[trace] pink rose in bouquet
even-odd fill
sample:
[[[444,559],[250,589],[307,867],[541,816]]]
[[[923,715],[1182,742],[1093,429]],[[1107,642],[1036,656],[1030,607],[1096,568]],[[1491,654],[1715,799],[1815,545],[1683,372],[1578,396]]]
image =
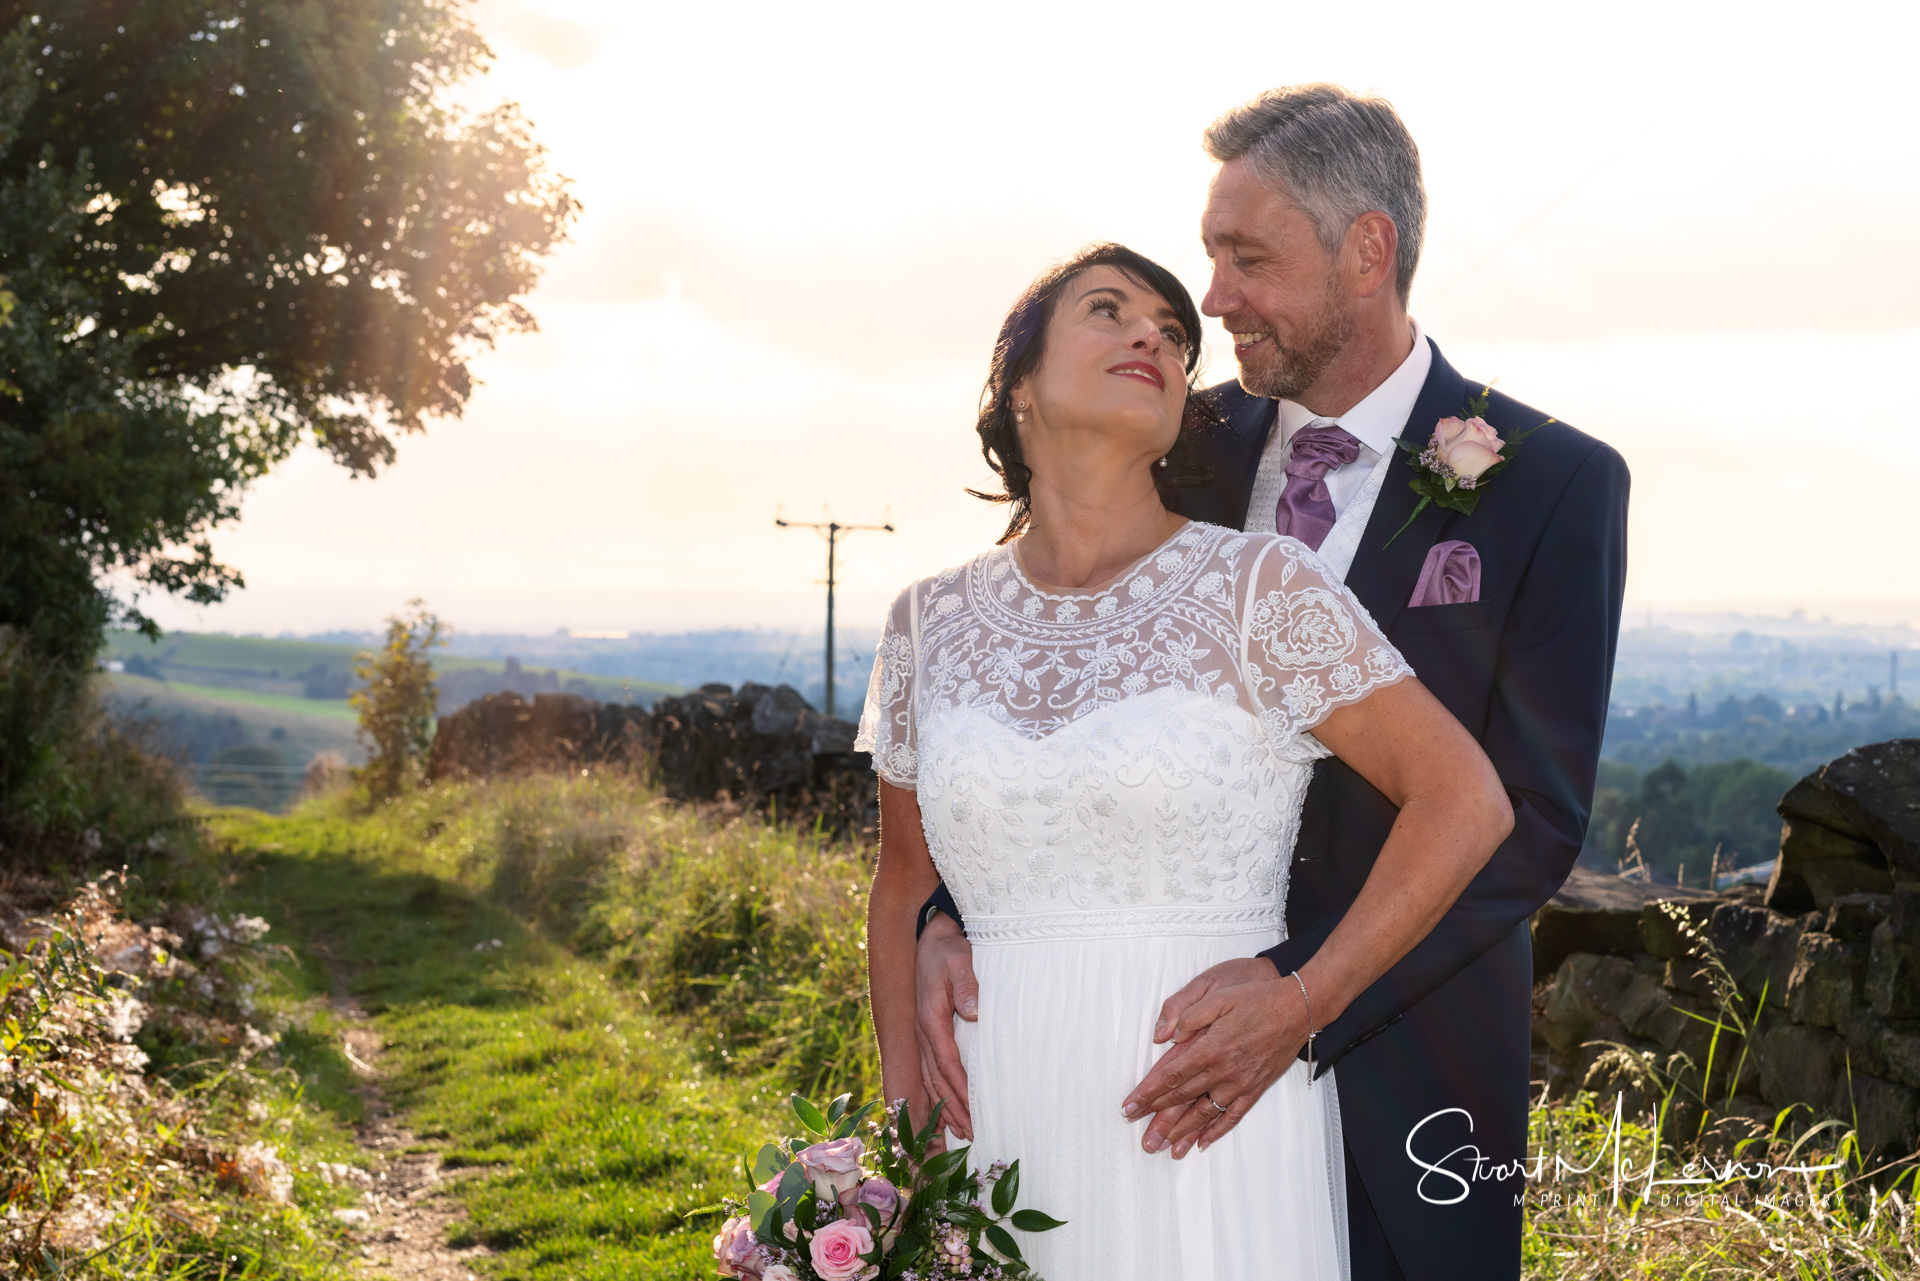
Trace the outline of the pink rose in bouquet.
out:
[[[1483,419],[1477,416],[1466,420],[1455,417],[1443,419],[1437,424],[1432,440],[1432,446],[1439,461],[1463,481],[1475,481],[1501,459],[1502,439]]]
[[[880,1176],[873,1176],[861,1183],[849,1202],[854,1208],[863,1205],[873,1206],[883,1222],[890,1220],[898,1210],[901,1199],[899,1191],[889,1180]]]
[[[817,1195],[826,1201],[837,1201],[841,1193],[858,1187],[862,1178],[861,1160],[864,1154],[864,1143],[858,1138],[852,1136],[813,1144],[794,1156],[812,1183]]]
[[[760,1281],[800,1281],[799,1276],[784,1264],[774,1263],[761,1276]]]
[[[875,1248],[872,1236],[866,1224],[844,1219],[829,1224],[814,1232],[808,1246],[813,1267],[822,1281],[861,1281],[878,1274],[878,1269],[861,1258]]]
[[[725,1277],[756,1277],[766,1281],[764,1274],[759,1269],[762,1248],[755,1236],[749,1219],[743,1215],[726,1220],[714,1241],[714,1249],[719,1275]]]

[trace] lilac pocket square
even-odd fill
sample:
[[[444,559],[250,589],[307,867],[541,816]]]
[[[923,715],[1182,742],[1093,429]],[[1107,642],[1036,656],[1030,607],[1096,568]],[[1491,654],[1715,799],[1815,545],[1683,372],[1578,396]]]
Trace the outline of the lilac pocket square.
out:
[[[1477,550],[1465,541],[1453,540],[1435,544],[1427,555],[1408,607],[1419,607],[1477,602],[1480,596],[1481,561]]]

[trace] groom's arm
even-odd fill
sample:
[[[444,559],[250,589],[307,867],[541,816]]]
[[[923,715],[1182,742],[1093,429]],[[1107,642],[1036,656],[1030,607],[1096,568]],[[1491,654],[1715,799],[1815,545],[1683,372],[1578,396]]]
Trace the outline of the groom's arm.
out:
[[[916,940],[923,933],[933,914],[943,913],[951,918],[964,932],[965,922],[944,881],[940,881],[919,911],[916,922]]]
[[[1483,746],[1506,788],[1514,810],[1515,829],[1432,931],[1323,1030],[1314,1045],[1322,1072],[1505,937],[1555,894],[1571,870],[1585,836],[1603,733],[1624,592],[1628,472],[1619,454],[1602,444],[1575,470],[1538,545],[1503,632]],[[1263,953],[1285,974],[1295,971],[1317,951],[1338,923],[1337,918]]]

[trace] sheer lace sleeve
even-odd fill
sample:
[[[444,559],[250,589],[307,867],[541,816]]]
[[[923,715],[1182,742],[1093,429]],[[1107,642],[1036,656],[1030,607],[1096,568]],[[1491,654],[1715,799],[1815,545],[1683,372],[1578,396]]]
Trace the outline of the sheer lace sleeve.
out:
[[[1284,753],[1299,743],[1302,755],[1316,758],[1328,754],[1309,734],[1335,710],[1414,673],[1408,664],[1379,630],[1363,606],[1308,548],[1291,538],[1276,538],[1260,549],[1249,570],[1241,637],[1246,690],[1271,744]]]
[[[869,689],[854,748],[871,753],[879,777],[902,788],[914,788],[917,776],[917,739],[914,721],[914,690],[917,659],[915,639],[918,633],[916,590],[911,586],[896,599],[889,616],[873,663]]]

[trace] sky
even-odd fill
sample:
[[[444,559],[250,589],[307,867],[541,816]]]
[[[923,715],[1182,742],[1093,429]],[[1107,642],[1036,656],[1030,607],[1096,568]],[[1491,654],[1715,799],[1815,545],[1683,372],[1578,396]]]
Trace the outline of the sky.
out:
[[[215,608],[147,601],[166,626],[269,633],[368,628],[415,596],[468,632],[817,626],[824,609],[824,543],[774,518],[896,525],[846,538],[838,562],[841,625],[872,631],[898,588],[991,545],[1000,513],[961,491],[989,481],[971,427],[995,329],[1012,298],[1047,264],[1091,240],[1118,239],[1172,267],[1198,296],[1208,275],[1196,228],[1211,166],[1199,144],[1210,119],[1268,87],[1324,79],[1385,95],[1400,109],[1422,150],[1431,214],[1411,310],[1455,366],[1615,445],[1632,468],[1629,612],[1711,606],[1920,625],[1920,540],[1912,513],[1920,463],[1912,387],[1920,361],[1920,148],[1910,66],[1920,15],[1913,4],[1269,4],[665,5],[624,0],[480,0],[469,10],[497,56],[490,74],[464,91],[475,104],[518,101],[585,211],[528,301],[541,326],[474,359],[480,387],[463,417],[401,441],[397,463],[370,483],[305,450],[256,487],[214,546],[249,586]],[[1213,323],[1206,337],[1212,381],[1232,376],[1231,349]]]

